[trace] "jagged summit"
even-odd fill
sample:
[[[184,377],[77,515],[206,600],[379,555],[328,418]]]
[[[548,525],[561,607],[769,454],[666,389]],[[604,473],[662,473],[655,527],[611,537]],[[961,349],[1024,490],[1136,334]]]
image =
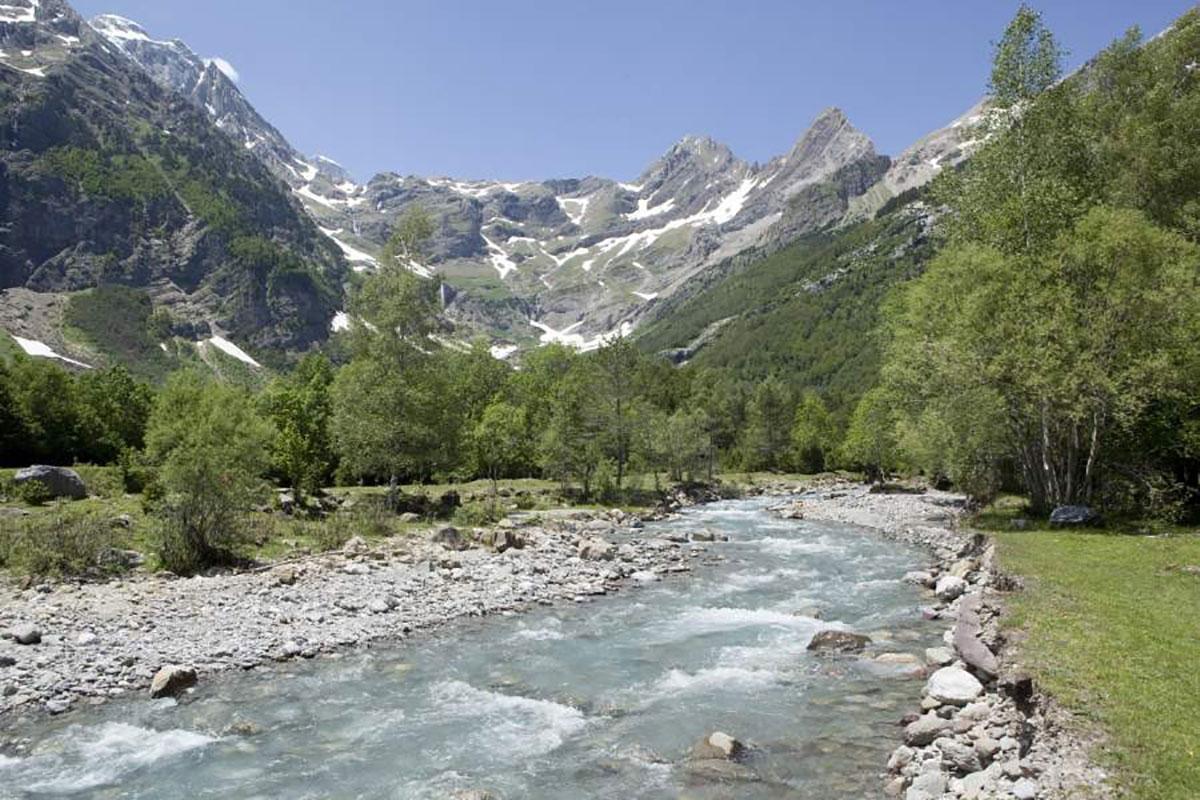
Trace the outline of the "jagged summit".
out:
[[[99,15],[91,24],[113,53],[124,54],[161,86],[186,98],[221,131],[288,185],[294,198],[356,269],[372,269],[399,218],[419,204],[433,219],[435,232],[425,260],[409,265],[422,276],[437,273],[460,290],[446,312],[469,329],[500,337],[501,343],[528,344],[541,340],[582,344],[635,322],[660,299],[682,288],[714,264],[749,247],[773,244],[843,219],[850,208],[869,209],[899,189],[930,177],[940,163],[881,182],[891,163],[837,106],[822,110],[789,150],[763,165],[749,164],[711,136],[689,134],[675,142],[631,183],[593,177],[514,182],[407,176],[385,172],[360,185],[334,158],[302,155],[260,114],[217,61],[200,57],[182,41],[159,39],[136,22],[117,15]]]

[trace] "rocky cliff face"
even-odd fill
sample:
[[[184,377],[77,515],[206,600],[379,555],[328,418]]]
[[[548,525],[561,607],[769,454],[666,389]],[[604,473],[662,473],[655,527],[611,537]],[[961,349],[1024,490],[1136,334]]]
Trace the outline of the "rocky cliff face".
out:
[[[969,149],[964,120],[923,140],[896,162],[876,153],[873,144],[837,109],[824,110],[788,152],[761,166],[742,161],[726,146],[707,137],[685,136],[630,184],[598,177],[513,183],[380,174],[361,185],[331,160],[301,155],[262,117],[216,64],[200,58],[182,42],[157,40],[132,21],[105,15],[91,21],[94,29],[164,88],[177,93],[210,118],[236,145],[255,156],[289,187],[328,239],[355,269],[371,269],[398,218],[417,205],[431,215],[436,231],[425,258],[409,266],[424,277],[437,273],[454,288],[445,313],[463,326],[462,336],[483,331],[499,344],[529,345],[556,340],[588,348],[612,331],[629,330],[657,304],[677,292],[686,292],[708,268],[752,247],[776,247],[801,235],[856,217],[869,216],[892,196],[928,180],[937,170],[960,160]]]
[[[70,292],[110,282],[145,288],[173,313],[181,333],[225,333],[252,347],[296,351],[324,337],[340,301],[345,261],[260,161],[219,131],[210,119],[176,94],[164,90],[106,39],[99,36],[63,0],[19,0],[20,5],[0,5],[0,244],[0,289],[23,287],[42,292]],[[152,64],[164,76],[192,69],[212,79],[212,67],[162,58]]]

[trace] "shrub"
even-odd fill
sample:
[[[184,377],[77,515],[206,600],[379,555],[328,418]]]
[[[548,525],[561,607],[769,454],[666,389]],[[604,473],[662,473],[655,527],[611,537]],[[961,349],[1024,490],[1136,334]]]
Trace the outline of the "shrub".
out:
[[[167,496],[156,507],[160,518],[159,555],[166,569],[182,574],[192,574],[205,566],[234,563],[242,546],[249,543],[243,516],[260,494],[271,428],[258,417],[251,399],[239,389],[208,380],[195,373],[180,373],[171,379],[159,397],[147,430],[147,454],[162,465],[159,474]]]
[[[54,499],[54,495],[46,485],[38,480],[31,480],[20,483],[13,483],[11,494],[23,502],[32,506],[40,506]]]
[[[469,502],[459,507],[454,513],[453,522],[463,526],[477,526],[493,524],[499,520],[502,515],[495,503],[490,500]]]
[[[72,514],[60,506],[50,513],[29,516],[5,527],[0,537],[0,561],[7,567],[19,573],[37,576],[58,576],[79,575],[99,568],[114,542],[113,530],[107,521],[90,514]]]

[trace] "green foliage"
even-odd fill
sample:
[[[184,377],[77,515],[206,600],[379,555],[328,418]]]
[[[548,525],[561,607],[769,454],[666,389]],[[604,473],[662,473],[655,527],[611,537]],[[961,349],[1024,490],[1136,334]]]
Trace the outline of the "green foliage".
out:
[[[863,470],[871,481],[881,482],[900,465],[896,437],[896,419],[893,400],[882,387],[876,387],[863,396],[854,410],[842,447],[842,461],[847,465]]]
[[[76,190],[88,195],[146,203],[169,195],[169,187],[157,165],[149,159],[139,154],[122,154],[109,151],[67,146],[50,149],[43,156],[43,163],[47,170],[69,182]]]
[[[53,500],[54,496],[48,486],[40,481],[35,480],[12,484],[9,492],[20,501],[31,506],[41,506]]]
[[[1002,108],[1008,108],[1031,102],[1052,86],[1061,76],[1062,52],[1050,31],[1044,26],[1040,14],[1028,6],[1022,4],[995,48],[989,89],[993,103]]]
[[[68,465],[74,461],[82,446],[78,422],[79,418],[75,381],[71,374],[47,360],[22,357],[16,358],[6,374],[10,387],[11,402],[26,437],[15,452],[5,452],[4,456],[13,466],[37,462]]]
[[[419,205],[412,205],[407,208],[390,235],[383,252],[383,261],[389,265],[404,268],[415,262],[419,263],[424,254],[428,241],[434,232],[433,223],[425,209]]]
[[[114,542],[112,527],[107,521],[97,515],[71,511],[63,504],[46,513],[26,516],[0,527],[0,564],[19,574],[43,577],[53,576],[58,577],[81,575],[102,567]]]
[[[681,409],[667,416],[664,412],[657,412],[662,416],[655,420],[652,435],[653,461],[665,468],[670,478],[675,481],[696,481],[702,478],[712,479],[714,450],[710,433],[711,425],[708,415],[703,409]]]
[[[747,406],[747,422],[742,442],[742,463],[745,468],[751,470],[773,470],[786,468],[790,461],[789,442],[795,406],[788,388],[777,376],[771,376],[756,386]]]
[[[791,445],[796,466],[801,472],[813,474],[825,471],[833,459],[837,443],[837,432],[833,418],[818,394],[812,391],[804,392],[797,406],[791,430]]]
[[[457,524],[467,527],[491,525],[498,521],[502,515],[497,505],[494,501],[466,503],[455,510],[453,521]]]
[[[135,380],[124,367],[118,366],[104,369],[88,371],[77,379],[78,423],[82,439],[86,444],[81,455],[88,460],[98,463],[113,463],[125,452],[141,448],[153,401],[153,392],[149,385]]]
[[[155,312],[148,294],[145,290],[118,285],[106,284],[91,290],[71,295],[64,318],[66,324],[81,334],[92,346],[146,378],[159,377],[169,369],[166,356],[158,345],[170,336],[170,313],[164,309]]]
[[[177,186],[178,193],[191,213],[203,221],[212,229],[226,235],[235,236],[241,233],[245,226],[245,216],[237,204],[213,188],[204,180],[192,177],[185,177]]]
[[[498,478],[514,474],[527,467],[530,461],[531,444],[525,410],[502,400],[495,400],[484,409],[478,421],[470,433],[470,445],[477,473],[486,475],[492,482],[493,498],[496,496]]]
[[[313,493],[319,490],[330,473],[335,459],[330,428],[332,413],[331,388],[334,376],[332,366],[323,355],[311,354],[304,358],[294,372],[273,382],[259,398],[259,404],[277,432],[272,446],[272,469],[297,492],[297,502],[302,499],[299,493]]]
[[[157,399],[147,432],[147,453],[153,462],[160,465],[161,482],[167,494],[158,512],[161,522],[160,559],[168,569],[187,575],[209,565],[231,562],[245,543],[245,531],[240,519],[260,493],[272,431],[260,417],[250,397],[240,389],[205,380],[196,373],[186,372],[173,376]]]
[[[1070,503],[1105,503],[1111,508],[1150,508],[1177,517],[1188,494],[1195,492],[1200,450],[1192,436],[1199,362],[1193,354],[1200,312],[1194,289],[1200,251],[1186,239],[1195,232],[1187,205],[1200,191],[1200,165],[1194,121],[1200,102],[1191,67],[1200,41],[1200,14],[1189,12],[1167,35],[1142,47],[1134,30],[1079,74],[1057,84],[1059,53],[1036,14],[1023,7],[997,48],[992,84],[994,105],[1008,111],[1001,126],[960,172],[943,176],[935,194],[951,208],[950,244],[891,307],[885,382],[898,404],[898,435],[908,460],[933,475],[946,474],[981,501],[993,497],[1014,472],[1038,511]]]

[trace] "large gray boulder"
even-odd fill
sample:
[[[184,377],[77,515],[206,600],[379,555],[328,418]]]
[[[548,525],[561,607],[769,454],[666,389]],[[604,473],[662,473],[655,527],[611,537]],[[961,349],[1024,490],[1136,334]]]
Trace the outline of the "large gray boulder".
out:
[[[78,473],[70,468],[44,465],[35,465],[19,470],[12,480],[16,486],[33,482],[40,483],[53,498],[66,498],[77,500],[86,498],[87,494],[86,486]]]
[[[1049,520],[1052,525],[1062,527],[1073,527],[1099,524],[1101,520],[1100,515],[1088,506],[1078,505],[1071,506],[1061,506],[1054,509],[1051,514]]]

